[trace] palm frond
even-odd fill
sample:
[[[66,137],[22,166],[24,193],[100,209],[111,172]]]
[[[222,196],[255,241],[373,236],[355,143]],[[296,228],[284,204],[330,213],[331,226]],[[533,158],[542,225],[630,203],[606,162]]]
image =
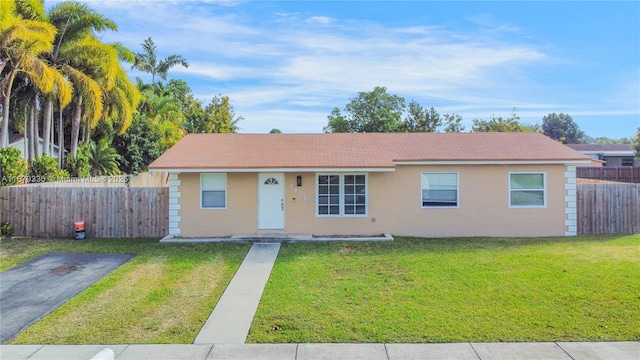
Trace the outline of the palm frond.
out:
[[[135,53],[120,43],[118,42],[117,42],[109,44],[116,50],[119,59],[128,63],[134,63],[135,61]]]
[[[2,30],[2,26],[1,28],[2,23],[15,16],[16,6],[16,4],[15,0],[7,0],[9,1],[4,1],[2,2],[2,6],[0,6],[0,30]]]
[[[161,78],[166,80],[166,78],[170,69],[178,65],[188,68],[189,66],[188,62],[180,55],[171,55],[166,58],[160,61],[157,67],[156,71],[161,77]]]
[[[91,142],[89,146],[91,158],[89,162],[91,166],[91,173],[93,176],[110,175],[115,175],[119,173],[118,163],[120,156],[114,148],[110,146],[108,139],[104,138],[97,143]]]
[[[19,48],[24,49],[33,54],[38,54],[44,52],[50,52],[53,48],[53,42],[57,29],[51,25],[41,21],[31,20],[25,20],[18,17],[0,20],[0,48]]]
[[[23,17],[25,19],[43,21],[48,21],[46,13],[44,9],[44,5],[43,1],[39,0],[15,0],[16,13]],[[3,3],[4,6],[4,0]]]
[[[55,81],[56,76],[62,76],[59,72],[50,66],[37,56],[26,54],[23,58],[21,64],[22,71],[26,73],[30,81],[44,94],[51,94],[55,86],[56,80]]]
[[[60,73],[59,72],[60,76],[55,76],[54,81],[55,85],[54,86],[54,93],[56,94],[59,103],[62,108],[66,107],[72,100],[73,90],[73,86],[65,76]]]
[[[53,7],[49,12],[50,22],[60,30],[62,36],[71,41],[78,39],[93,32],[101,32],[107,30],[117,31],[117,25],[111,20],[97,13],[85,4],[69,1],[65,1]]]
[[[122,71],[116,80],[116,86],[107,93],[105,102],[109,108],[108,113],[104,116],[111,118],[112,122],[117,125],[119,134],[123,134],[130,125],[133,119],[133,115],[139,104],[141,95],[136,86],[131,83],[128,79],[126,72]]]
[[[74,86],[76,98],[82,97],[83,103],[83,108],[82,119],[85,121],[89,121],[90,126],[92,127],[96,125],[102,114],[103,109],[102,90],[97,82],[83,72],[68,65],[63,65],[64,71],[70,79]]]

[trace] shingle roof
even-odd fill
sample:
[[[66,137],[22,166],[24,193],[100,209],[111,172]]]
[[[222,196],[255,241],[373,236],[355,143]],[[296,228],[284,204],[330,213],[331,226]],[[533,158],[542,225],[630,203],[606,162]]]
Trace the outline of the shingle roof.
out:
[[[572,161],[589,160],[586,156],[541,134],[533,133],[343,133],[339,134],[189,134],[149,166],[151,170],[184,169],[202,169],[335,168],[393,168],[396,162],[407,162],[498,161],[528,162],[533,161]]]

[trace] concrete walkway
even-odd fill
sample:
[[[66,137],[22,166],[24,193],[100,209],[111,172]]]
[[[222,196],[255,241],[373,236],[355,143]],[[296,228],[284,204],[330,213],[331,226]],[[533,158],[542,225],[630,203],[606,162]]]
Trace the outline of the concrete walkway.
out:
[[[334,242],[338,241],[343,242],[369,242],[392,241],[394,240],[393,236],[387,233],[375,236],[314,236],[310,233],[287,234],[281,233],[264,233],[262,234],[235,234],[230,237],[214,238],[182,238],[172,235],[168,235],[161,239],[159,243],[228,243],[251,242],[259,242],[276,243],[289,242],[293,243],[300,242]]]
[[[193,344],[209,344],[213,343],[234,344],[244,344],[252,321],[258,306],[263,291],[271,272],[280,248],[280,243],[255,243],[251,248],[231,281],[195,340]]]
[[[549,342],[547,343],[458,343],[436,344],[245,344],[145,345],[0,345],[0,360],[36,360],[40,359],[55,360],[87,360],[106,347],[112,349],[117,360],[143,360],[147,359],[160,360],[178,360],[182,359],[199,360],[241,360],[245,359],[278,360],[354,359],[373,360],[418,360],[441,359],[474,360],[510,359],[519,360],[541,359],[550,360],[636,360],[640,359],[640,342]]]

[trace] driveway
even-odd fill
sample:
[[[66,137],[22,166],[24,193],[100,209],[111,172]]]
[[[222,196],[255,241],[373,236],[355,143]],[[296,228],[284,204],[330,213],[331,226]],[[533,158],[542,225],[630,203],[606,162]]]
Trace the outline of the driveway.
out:
[[[52,311],[124,263],[135,256],[130,254],[65,253],[51,253],[31,260],[0,273],[0,344],[11,339],[24,329]]]

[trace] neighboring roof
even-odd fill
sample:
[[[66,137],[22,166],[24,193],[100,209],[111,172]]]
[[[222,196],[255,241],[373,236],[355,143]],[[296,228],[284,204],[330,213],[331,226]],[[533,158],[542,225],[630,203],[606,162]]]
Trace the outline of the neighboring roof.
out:
[[[12,144],[19,141],[23,139],[25,137],[21,134],[15,133],[10,133],[9,136],[9,144]]]
[[[24,139],[24,137],[22,134],[16,133],[13,133],[9,134],[9,145],[11,145]],[[42,143],[44,141],[42,137],[38,137],[40,143]],[[54,144],[51,145],[56,149],[59,147],[58,145]]]
[[[189,134],[150,165],[149,169],[158,171],[169,170],[227,169],[231,170],[266,169],[334,169],[338,168],[393,169],[396,163],[407,162],[568,162],[590,161],[588,157],[539,133],[341,133],[337,134]]]
[[[565,144],[569,147],[577,151],[587,154],[597,154],[601,153],[605,155],[608,154],[623,155],[634,156],[634,150],[631,144]]]

